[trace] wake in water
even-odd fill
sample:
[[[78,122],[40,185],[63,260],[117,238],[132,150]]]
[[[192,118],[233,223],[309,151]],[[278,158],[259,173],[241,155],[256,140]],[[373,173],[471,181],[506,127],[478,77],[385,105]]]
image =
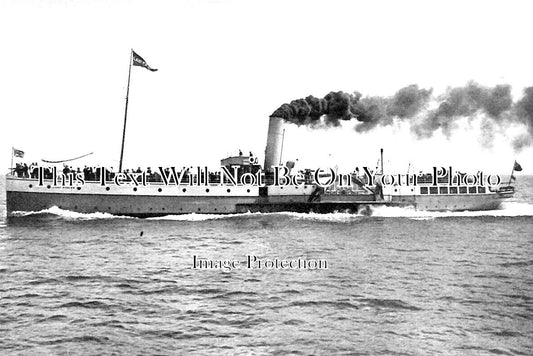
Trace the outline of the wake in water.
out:
[[[341,213],[323,214],[311,213],[307,214],[297,213],[282,213],[299,219],[307,219],[321,221],[332,221],[347,222],[364,217],[371,218],[375,217],[384,218],[407,218],[415,220],[426,220],[438,218],[471,217],[480,217],[485,216],[506,217],[533,216],[533,204],[513,202],[507,202],[502,204],[502,208],[497,210],[475,211],[429,211],[417,210],[412,207],[398,207],[380,206],[372,207],[370,216],[358,214]]]
[[[146,220],[188,221],[195,222],[203,221],[265,216],[283,216],[295,219],[313,220],[318,221],[349,222],[360,219],[385,218],[407,218],[415,220],[425,220],[439,218],[468,217],[479,217],[483,216],[506,217],[533,216],[533,204],[516,202],[504,202],[500,210],[476,211],[434,212],[417,210],[411,207],[390,207],[384,206],[372,207],[370,213],[366,212],[355,214],[351,213],[339,212],[326,214],[285,212],[277,213],[261,213],[223,214],[198,214],[194,213],[179,215],[170,215],[159,217],[147,218]],[[98,212],[94,213],[80,213],[61,209],[57,207],[53,207],[45,210],[28,212],[18,211],[10,213],[10,217],[34,217],[51,215],[68,220],[124,219],[136,219],[136,218],[125,216],[121,216]]]
[[[50,208],[39,211],[14,211],[9,214],[10,217],[30,217],[43,216],[50,215],[69,220],[84,220],[107,219],[133,219],[132,217],[112,215],[113,214],[99,212],[91,213],[81,213],[68,210],[61,209],[56,206]]]
[[[14,211],[9,214],[10,217],[29,217],[50,216],[54,216],[59,218],[63,218],[67,220],[85,220],[108,219],[137,219],[139,218],[111,214],[102,212],[88,213],[81,213],[63,209],[56,206],[39,211]],[[249,216],[266,215],[261,213],[222,214],[203,214],[189,213],[191,214],[173,215],[168,215],[160,217],[154,217],[144,219],[146,220],[162,220],[185,221],[201,221],[223,219],[240,218]]]
[[[468,217],[487,216],[504,217],[533,216],[533,204],[513,202],[506,202],[502,204],[501,209],[494,210],[476,211],[430,211],[416,210],[410,207],[401,208],[399,207],[387,207],[385,206],[376,208],[372,216],[387,217],[401,217],[425,219],[436,218],[459,217]]]

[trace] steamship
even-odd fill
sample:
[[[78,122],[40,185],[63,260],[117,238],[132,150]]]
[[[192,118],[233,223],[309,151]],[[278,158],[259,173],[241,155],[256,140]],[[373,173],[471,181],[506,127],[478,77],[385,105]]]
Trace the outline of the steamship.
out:
[[[88,180],[82,185],[56,185],[46,178],[39,182],[37,178],[19,177],[12,172],[6,176],[6,199],[8,215],[21,211],[40,211],[55,207],[81,213],[101,212],[124,216],[147,217],[194,213],[207,214],[228,214],[252,212],[312,212],[321,213],[342,212],[370,214],[375,206],[386,206],[409,207],[420,210],[438,211],[485,210],[497,209],[503,201],[514,195],[514,188],[510,186],[495,187],[479,186],[456,186],[425,184],[406,186],[389,185],[385,186],[370,185],[354,177],[348,187],[339,188],[334,185],[324,189],[308,178],[299,185],[275,185],[271,181],[272,172],[270,168],[279,164],[281,158],[283,118],[271,116],[269,122],[264,166],[265,185],[223,184],[202,185],[198,184],[178,185],[151,182],[147,185],[122,185]],[[220,165],[229,169],[237,169],[238,175],[254,173],[263,169],[258,162],[242,155],[224,158]],[[202,178],[190,176],[189,180]]]

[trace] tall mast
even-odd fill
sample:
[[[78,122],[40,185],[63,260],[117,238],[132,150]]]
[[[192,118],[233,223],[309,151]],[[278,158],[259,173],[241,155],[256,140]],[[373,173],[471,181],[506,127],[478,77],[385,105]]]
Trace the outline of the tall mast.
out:
[[[128,108],[129,90],[131,74],[131,66],[132,62],[133,50],[131,49],[130,53],[129,68],[128,81],[127,88],[127,92],[125,106],[124,122],[123,131],[122,143],[121,150],[119,165],[119,171],[120,173],[122,171],[122,167],[124,148],[126,131],[127,115]]]
[[[383,156],[383,148],[380,149],[381,163],[381,173],[383,176],[384,172]]]
[[[13,173],[13,159],[14,151],[14,147],[12,147],[11,160],[10,174],[12,175]]]

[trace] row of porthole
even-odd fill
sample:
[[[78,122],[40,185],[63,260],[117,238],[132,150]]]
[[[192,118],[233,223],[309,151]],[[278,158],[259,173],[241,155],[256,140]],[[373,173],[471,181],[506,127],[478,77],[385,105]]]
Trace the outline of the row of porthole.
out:
[[[187,191],[186,188],[183,188],[182,192],[184,192],[185,193]],[[110,191],[110,187],[106,187],[106,191]],[[158,188],[158,192],[162,192],[162,188]],[[227,193],[230,193],[231,191],[231,189],[227,189]],[[206,191],[208,194],[210,190],[207,187]],[[30,183],[29,188],[33,188],[33,185],[31,184]],[[135,187],[134,186],[133,191],[137,191],[137,188]],[[49,185],[47,185],[47,188],[49,189],[52,187]],[[77,190],[81,190],[81,187],[77,187]],[[247,189],[247,193],[250,193],[250,189]]]
[[[98,211],[98,207],[96,205],[94,208],[95,211]],[[161,211],[165,211],[167,209],[165,208],[161,208]],[[74,209],[78,209],[78,205],[74,206]],[[153,211],[153,208],[149,208],[149,211]],[[109,207],[108,206],[108,210],[110,210],[113,208]],[[183,208],[179,208],[180,211],[183,211]],[[198,208],[198,211],[201,212],[201,208]],[[214,211],[218,211],[217,208],[214,208]],[[64,208],[62,207],[64,206],[59,206],[60,209]],[[43,209],[46,209],[46,206],[43,206]],[[140,209],[141,208],[137,208],[138,212]],[[122,208],[121,210],[123,210]]]
[[[166,211],[166,208],[161,208],[161,211]],[[94,207],[94,210],[98,210],[98,206]],[[149,211],[153,211],[153,208],[149,208]],[[77,209],[78,207],[79,206],[74,206],[74,209]],[[218,211],[218,209],[216,208],[214,208],[214,211]],[[183,208],[179,208],[180,211],[183,211]],[[108,210],[111,210],[111,207],[108,207]],[[198,211],[201,211],[201,208],[198,208]],[[140,209],[141,208],[137,208],[138,212]],[[63,207],[58,207],[61,208]],[[121,210],[123,210],[122,208]],[[44,210],[44,207],[43,208]],[[225,211],[225,208],[224,209]]]
[[[205,190],[206,193],[209,193],[211,189],[207,188]],[[186,188],[183,188],[182,191],[183,192],[185,193],[187,190]],[[162,192],[162,188],[158,188],[158,192]],[[231,189],[227,189],[227,193],[230,193],[231,191]],[[252,191],[249,189],[247,189],[247,193],[249,193]],[[133,188],[134,191],[137,191],[137,188]],[[109,187],[105,188],[108,190],[109,190]]]
[[[110,191],[110,187],[106,187],[106,191]],[[158,188],[158,192],[162,192],[162,188]],[[33,185],[31,184],[30,183],[29,188],[33,188]],[[135,187],[134,186],[133,191],[137,191],[137,188]],[[186,192],[186,190],[187,189],[183,188],[182,192]],[[47,185],[47,188],[49,189],[52,187],[49,185]],[[228,194],[230,191],[231,193],[231,189],[227,189]],[[81,187],[77,187],[78,190],[81,190]],[[209,189],[206,189],[206,192],[209,192]],[[247,189],[248,194],[250,190],[251,189]],[[282,189],[285,187],[281,186],[280,189]],[[308,186],[304,186],[304,189],[308,188],[306,187]],[[296,186],[295,189],[298,189],[298,186]],[[396,189],[395,191],[397,191]]]
[[[149,208],[149,211],[153,211],[153,208]],[[183,208],[179,208],[179,211],[183,211]],[[214,208],[214,211],[218,211],[217,208]],[[165,211],[165,208],[160,209],[163,211]],[[198,208],[198,211],[201,211],[201,208]],[[225,207],[224,210],[226,209]],[[110,207],[109,209],[111,209]],[[139,211],[139,208],[138,209]]]
[[[47,189],[51,189],[51,185],[47,185]],[[29,188],[33,188],[33,185],[31,184],[30,183]],[[77,190],[81,190],[81,187],[77,187],[76,186]]]
[[[394,192],[398,192],[398,189],[394,189]],[[412,192],[414,192],[414,189],[409,190]]]

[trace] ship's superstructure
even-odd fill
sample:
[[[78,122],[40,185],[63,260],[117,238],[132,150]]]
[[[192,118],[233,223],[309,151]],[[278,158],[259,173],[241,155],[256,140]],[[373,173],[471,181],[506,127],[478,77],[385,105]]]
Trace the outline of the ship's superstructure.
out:
[[[497,209],[503,200],[513,196],[514,187],[493,187],[478,185],[449,185],[439,184],[391,185],[371,184],[362,176],[353,175],[350,181],[341,186],[334,184],[324,187],[312,179],[315,172],[309,170],[289,173],[293,167],[292,163],[282,164],[282,150],[284,137],[283,119],[270,116],[263,168],[258,162],[256,156],[239,154],[221,160],[222,171],[214,173],[202,170],[181,171],[174,175],[168,169],[160,174],[150,174],[149,178],[110,172],[100,169],[95,177],[78,177],[84,184],[78,184],[63,177],[58,185],[58,179],[49,175],[28,177],[20,177],[12,172],[6,176],[6,197],[8,213],[19,211],[40,211],[56,206],[62,209],[83,213],[104,212],[113,214],[143,217],[195,213],[224,214],[249,212],[271,212],[288,211],[325,213],[339,211],[368,213],[375,205],[408,206],[423,210],[482,210]],[[281,172],[285,175],[299,174],[298,184],[277,184],[275,175]],[[43,175],[44,169],[38,170]]]

